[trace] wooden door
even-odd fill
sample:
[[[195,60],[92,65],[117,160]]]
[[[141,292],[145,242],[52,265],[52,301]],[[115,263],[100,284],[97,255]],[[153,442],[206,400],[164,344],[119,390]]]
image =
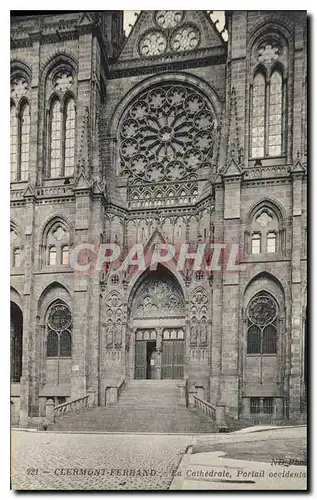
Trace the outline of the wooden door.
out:
[[[184,340],[164,340],[162,347],[162,371],[161,375],[162,379],[182,379],[184,376]]]
[[[136,341],[135,344],[135,378],[138,379],[146,379],[147,369],[147,358],[146,341]]]

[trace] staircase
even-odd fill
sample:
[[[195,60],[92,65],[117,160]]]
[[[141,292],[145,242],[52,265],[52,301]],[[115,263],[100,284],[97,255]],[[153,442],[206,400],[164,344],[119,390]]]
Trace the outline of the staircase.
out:
[[[181,380],[132,380],[127,382],[127,383],[119,398],[118,405],[121,408],[131,407],[136,408],[144,408],[148,409],[157,408],[175,408],[180,401],[178,399],[178,384],[184,382]]]
[[[167,433],[208,433],[215,432],[215,424],[212,420],[195,408],[188,408],[180,405],[178,384],[182,381],[172,380],[133,380],[128,382],[119,397],[119,401],[111,406],[87,408],[76,414],[67,414],[63,416],[54,424],[48,427],[52,430],[79,431],[130,432]]]

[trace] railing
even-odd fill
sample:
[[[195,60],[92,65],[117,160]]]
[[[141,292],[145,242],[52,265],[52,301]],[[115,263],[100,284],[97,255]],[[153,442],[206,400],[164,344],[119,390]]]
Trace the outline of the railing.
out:
[[[197,397],[198,396],[193,395],[194,405],[195,407],[199,409],[209,417],[213,420],[217,419],[216,418],[216,409],[208,402]]]
[[[112,385],[107,385],[105,388],[105,406],[108,406],[117,402],[119,398],[120,394],[123,389],[125,385],[125,378],[122,378],[118,383],[110,384]]]
[[[125,378],[122,378],[122,379],[119,383],[117,391],[118,391],[118,399],[120,395],[125,386],[126,381]]]
[[[86,395],[86,396],[57,405],[53,410],[54,414],[54,419],[66,414],[67,413],[75,413],[80,411],[86,408],[88,408],[88,405],[89,395]]]

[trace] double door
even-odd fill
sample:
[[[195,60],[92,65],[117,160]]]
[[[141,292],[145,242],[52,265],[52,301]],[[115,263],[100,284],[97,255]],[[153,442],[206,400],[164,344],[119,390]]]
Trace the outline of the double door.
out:
[[[184,340],[163,340],[162,349],[161,376],[162,379],[180,379],[184,378]]]

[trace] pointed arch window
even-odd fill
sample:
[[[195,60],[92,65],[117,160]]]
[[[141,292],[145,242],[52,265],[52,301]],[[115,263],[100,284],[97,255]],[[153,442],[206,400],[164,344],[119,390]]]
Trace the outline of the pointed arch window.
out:
[[[269,156],[280,156],[282,153],[282,103],[283,98],[282,81],[282,77],[279,71],[276,70],[272,73],[270,82],[269,103],[269,123],[268,146],[268,152]]]
[[[75,102],[73,98],[69,97],[64,103],[61,103],[58,98],[54,99],[51,103],[49,121],[50,168],[49,175],[51,178],[66,177],[72,176],[74,172],[75,160],[75,125],[76,117]]]
[[[281,70],[275,69],[269,76],[261,69],[256,72],[253,80],[251,100],[251,128],[250,132],[251,138],[251,158],[272,157],[281,156],[283,153],[283,81]]]
[[[75,162],[75,104],[73,99],[69,99],[65,107],[65,166],[65,170],[64,175],[67,177],[73,175]]]
[[[251,130],[252,146],[252,157],[264,157],[265,124],[265,108],[266,86],[265,77],[262,72],[258,72],[255,76],[253,84],[252,114],[252,126]]]
[[[52,102],[51,110],[51,114],[50,121],[51,119],[50,127],[51,125],[50,136],[50,177],[59,177],[61,174],[61,126],[62,116],[60,108],[60,101],[56,100]]]
[[[20,135],[19,133],[21,139],[20,144],[20,174],[21,180],[27,180],[29,167],[29,161],[30,139],[30,110],[29,105],[26,101],[23,106],[21,110],[20,123]]]
[[[259,355],[268,354],[277,354],[277,341],[278,319],[278,307],[273,297],[266,293],[260,293],[253,298],[248,306],[247,315],[247,354],[255,354]]]
[[[18,134],[17,121],[16,106],[13,104],[11,104],[10,115],[10,153],[11,175],[11,181],[13,182],[17,180],[17,163],[18,141]]]
[[[42,252],[42,265],[47,266],[60,266],[62,265],[69,266],[70,238],[70,233],[64,221],[60,220],[56,220],[50,223],[43,232],[43,237],[41,250]]]
[[[286,242],[285,237],[285,229],[283,226],[283,219],[278,209],[268,202],[268,203],[261,203],[260,208],[254,210],[252,215],[249,220],[249,230],[245,232],[246,238],[245,242],[246,246],[246,253],[252,255],[257,255],[262,256],[266,255],[271,258],[275,254],[280,254],[285,252],[285,246]],[[267,254],[272,254],[271,256]]]
[[[56,358],[65,357],[71,357],[72,347],[72,339],[71,335],[72,329],[72,316],[69,308],[63,301],[58,301],[51,305],[48,311],[46,325],[47,329],[46,352],[47,357],[52,357]]]
[[[18,111],[16,105],[11,102],[10,117],[10,152],[11,174],[11,182],[28,180],[29,168],[30,135],[30,107],[28,101],[23,101],[20,107],[20,111]]]

